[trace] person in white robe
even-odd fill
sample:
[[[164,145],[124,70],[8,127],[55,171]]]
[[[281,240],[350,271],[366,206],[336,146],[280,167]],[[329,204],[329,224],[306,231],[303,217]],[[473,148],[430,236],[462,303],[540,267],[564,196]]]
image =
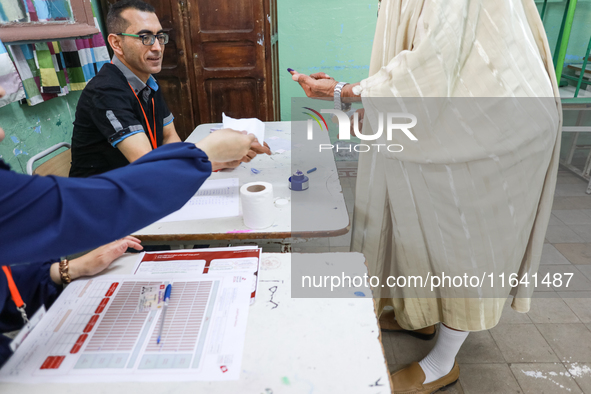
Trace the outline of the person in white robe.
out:
[[[456,382],[460,374],[455,358],[469,331],[488,330],[498,323],[507,297],[513,295],[512,308],[519,312],[528,312],[535,285],[518,279],[531,279],[538,270],[555,187],[560,146],[562,115],[552,58],[543,26],[533,0],[383,0],[379,11],[368,79],[342,87],[341,97],[361,97],[366,114],[362,134],[371,136],[379,127],[371,112],[385,111],[388,98],[425,99],[426,113],[451,113],[469,97],[474,103],[466,127],[447,127],[422,115],[412,131],[418,140],[411,143],[402,133],[394,134],[391,141],[384,141],[385,132],[376,142],[400,143],[405,149],[396,153],[373,149],[359,155],[351,250],[365,254],[370,273],[384,280],[389,276],[427,275],[431,277],[482,273],[494,279],[496,283],[484,292],[436,291],[431,295],[409,289],[395,294],[376,288],[380,314],[389,305],[392,309],[381,314],[379,325],[428,337],[433,333],[431,326],[441,322],[439,336],[434,348],[424,359],[392,375],[393,393],[431,393]],[[337,82],[323,73],[307,75],[292,71],[293,79],[299,83],[308,97],[332,97]],[[455,113],[455,122],[462,123],[467,114],[465,108]],[[511,273],[519,280],[507,282]]]

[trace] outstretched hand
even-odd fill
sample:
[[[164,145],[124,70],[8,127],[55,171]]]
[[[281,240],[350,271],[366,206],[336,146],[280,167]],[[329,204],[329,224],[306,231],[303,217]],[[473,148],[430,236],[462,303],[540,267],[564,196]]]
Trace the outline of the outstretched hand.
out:
[[[196,146],[204,151],[212,162],[224,163],[243,160],[248,155],[261,153],[272,154],[267,144],[260,143],[253,134],[248,134],[244,131],[238,131],[230,129],[221,129],[213,132],[195,144]]]
[[[238,167],[242,163],[247,163],[254,159],[258,154],[264,153],[270,156],[271,152],[267,143],[265,141],[262,146],[259,144],[257,139],[255,144],[251,145],[251,148],[245,156],[239,160],[236,160],[228,162],[212,162],[212,171],[215,171],[225,169],[232,169]]]
[[[301,74],[294,70],[291,70],[290,72],[294,81],[298,82],[306,94],[307,97],[322,98],[332,98],[334,95],[334,89],[338,82],[328,75],[323,72],[320,72],[309,75]]]

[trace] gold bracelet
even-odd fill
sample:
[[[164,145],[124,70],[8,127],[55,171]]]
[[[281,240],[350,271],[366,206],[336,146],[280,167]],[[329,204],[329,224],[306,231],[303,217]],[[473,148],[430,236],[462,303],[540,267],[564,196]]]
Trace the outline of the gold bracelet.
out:
[[[68,284],[71,282],[71,278],[68,272],[69,268],[69,262],[66,258],[59,263],[59,270],[60,278],[63,284]]]

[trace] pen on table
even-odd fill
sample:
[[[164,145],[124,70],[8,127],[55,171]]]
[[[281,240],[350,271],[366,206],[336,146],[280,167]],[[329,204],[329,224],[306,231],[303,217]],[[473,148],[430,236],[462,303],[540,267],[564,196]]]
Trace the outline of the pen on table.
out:
[[[164,297],[164,303],[161,318],[160,326],[158,335],[157,340],[157,344],[159,344],[160,343],[163,329],[164,321],[166,314],[170,297],[172,287],[169,283],[166,287]]]
[[[317,168],[315,167],[307,171],[307,175],[308,174],[317,170]]]

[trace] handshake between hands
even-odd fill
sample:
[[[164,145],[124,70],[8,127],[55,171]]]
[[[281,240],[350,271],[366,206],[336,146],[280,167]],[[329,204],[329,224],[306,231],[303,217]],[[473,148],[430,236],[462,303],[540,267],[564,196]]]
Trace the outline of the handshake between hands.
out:
[[[242,162],[249,162],[258,154],[264,153],[270,155],[271,153],[269,146],[265,143],[260,143],[253,134],[249,134],[244,131],[238,131],[230,129],[221,129],[213,132],[196,144],[196,146],[205,152],[212,163],[212,168],[214,171],[226,168],[235,168]]]

